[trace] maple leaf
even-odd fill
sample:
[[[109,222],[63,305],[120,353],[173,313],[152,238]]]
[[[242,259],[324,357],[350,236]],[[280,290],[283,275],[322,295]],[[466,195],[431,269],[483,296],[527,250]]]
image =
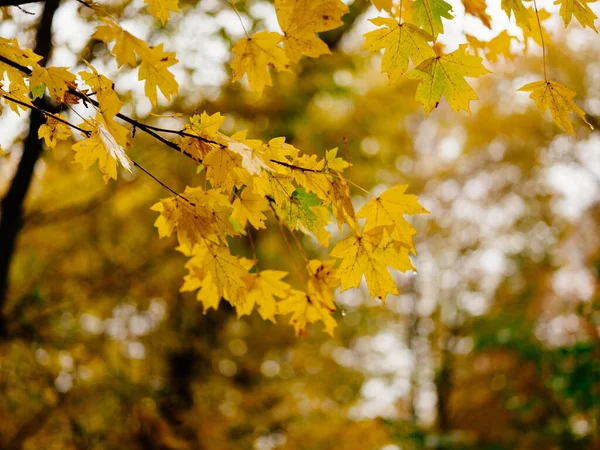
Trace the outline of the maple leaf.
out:
[[[272,80],[267,67],[271,67],[278,71],[289,71],[289,60],[282,48],[278,47],[283,38],[280,34],[274,32],[262,31],[252,35],[250,38],[243,38],[233,47],[232,52],[236,55],[231,64],[233,71],[231,82],[238,80],[246,73],[250,89],[257,91],[258,95],[262,95],[264,86],[272,86]]]
[[[378,297],[384,300],[388,294],[399,294],[396,286],[385,264],[390,258],[385,256],[385,252],[382,248],[374,246],[369,240],[367,235],[362,236],[351,236],[342,241],[338,242],[329,255],[342,260],[338,269],[341,280],[341,291],[358,287],[364,275],[370,295],[373,297]]]
[[[75,75],[70,72],[65,68],[61,67],[49,67],[47,68],[38,66],[34,68],[30,78],[30,87],[32,88],[41,84],[44,84],[53,98],[60,102],[63,102],[65,94],[69,88],[75,87]]]
[[[43,138],[46,144],[50,148],[55,148],[59,140],[66,140],[72,135],[70,127],[50,116],[47,116],[46,121],[38,130],[38,138],[41,139]],[[64,119],[64,116],[58,114],[58,117]]]
[[[237,308],[244,309],[243,299],[240,295],[246,288],[243,278],[247,275],[248,270],[240,259],[230,254],[229,250],[224,247],[205,246],[195,250],[193,257],[185,264],[189,272],[185,277],[181,291],[193,291],[200,288],[197,294],[197,299],[201,301],[205,310],[212,308],[217,309],[221,298],[224,298]]]
[[[24,84],[19,83],[11,81],[10,86],[9,92],[4,91],[0,85],[0,98],[8,95],[12,98],[17,100],[27,105],[33,105],[31,97],[27,95],[30,91],[28,87]],[[27,110],[27,107],[14,102],[8,101],[9,106],[13,112],[20,116],[20,111],[23,110],[23,111]]]
[[[178,5],[178,0],[144,0],[144,3],[148,4],[150,9],[151,14],[156,18],[160,20],[163,25],[165,25],[170,16],[169,11],[178,12],[180,11]]]
[[[560,4],[560,15],[562,18],[566,27],[570,24],[573,15],[584,28],[587,26],[597,32],[598,32],[593,22],[598,18],[590,8],[587,3],[593,3],[598,0],[556,0],[554,4]]]
[[[430,58],[424,61],[409,74],[409,78],[420,79],[415,98],[422,102],[427,116],[437,107],[443,94],[452,109],[456,111],[462,109],[470,113],[470,101],[478,99],[476,93],[465,80],[464,77],[477,77],[491,72],[483,66],[481,57],[469,55],[465,52],[467,45],[463,44],[455,51],[449,54]]]
[[[289,284],[281,280],[287,276],[287,272],[272,270],[265,270],[252,274],[247,274],[244,279],[246,286],[246,292],[242,294],[242,306],[237,308],[238,317],[244,315],[250,314],[255,306],[258,306],[258,312],[264,320],[269,320],[275,323],[275,317],[277,313],[277,298],[284,298],[288,295],[291,288]]]
[[[430,36],[437,37],[439,33],[443,33],[443,25],[442,18],[449,19],[453,19],[452,10],[452,6],[444,0],[415,0],[412,5],[413,11],[413,19],[416,25],[421,26]]]
[[[330,235],[323,227],[329,223],[329,213],[328,209],[322,206],[322,202],[315,194],[308,192],[303,188],[298,188],[289,196],[288,201],[283,204],[279,213],[286,225],[293,230],[299,230],[307,234],[314,233],[320,244],[324,246],[328,245]]]
[[[117,23],[112,20],[107,18],[102,19],[103,24],[97,27],[95,32],[93,38],[97,39],[106,43],[115,42],[111,52],[115,57],[119,68],[123,65],[126,64],[133,68],[137,67],[136,51],[147,47],[145,42],[126,31],[121,28]]]
[[[263,196],[255,194],[252,190],[252,188],[245,188],[239,196],[237,196],[232,205],[233,209],[232,216],[238,222],[243,229],[249,221],[256,229],[262,229],[266,228],[265,223],[266,217],[262,212],[269,210],[269,205],[267,199]]]
[[[227,141],[228,149],[241,156],[241,164],[243,168],[247,170],[248,173],[252,175],[261,176],[262,170],[271,170],[269,166],[264,162],[259,153],[244,142],[232,138]],[[262,145],[259,140],[258,146]]]
[[[317,298],[331,309],[335,309],[333,290],[340,285],[340,279],[338,273],[334,268],[336,261],[334,260],[323,261],[319,260],[309,260],[307,267],[310,277],[307,283],[307,290],[311,298]]]
[[[126,64],[132,67],[137,67],[137,55],[141,61],[138,76],[138,80],[145,80],[145,94],[150,100],[154,108],[157,103],[157,90],[159,88],[168,101],[178,90],[178,84],[168,68],[178,62],[174,52],[164,52],[162,44],[150,48],[147,43],[124,30],[115,22],[108,18],[103,18],[103,25],[98,26],[93,37],[106,43],[115,42],[111,52],[116,58],[119,67]]]
[[[295,290],[291,290],[290,295],[278,303],[278,314],[282,315],[291,314],[290,322],[294,327],[297,336],[305,331],[307,323],[314,323],[322,320],[324,326],[324,331],[333,336],[333,331],[337,325],[335,320],[332,315],[335,311],[322,302],[303,291]]]
[[[381,72],[388,74],[390,82],[399,78],[408,70],[409,58],[416,67],[424,60],[435,56],[435,53],[427,41],[433,41],[433,37],[416,26],[409,23],[400,23],[396,20],[382,17],[369,19],[375,26],[386,26],[363,35],[366,39],[363,48],[372,51],[378,51],[385,48],[382,60]]]
[[[119,130],[120,136],[116,139],[108,130],[102,116],[98,114],[95,121],[84,122],[79,126],[92,134],[86,139],[73,145],[73,149],[76,153],[74,158],[74,162],[82,165],[85,170],[97,161],[106,184],[110,178],[117,180],[117,162],[130,172],[132,171],[132,162],[127,156],[123,148],[117,141],[127,139],[128,130],[123,127],[117,128],[113,126],[113,130]]]
[[[502,0],[501,5],[502,8],[510,19],[513,14],[516,20],[517,24],[521,25],[530,30],[532,29],[530,21],[531,15],[530,11],[524,6],[522,0]]]
[[[414,215],[417,214],[430,214],[423,206],[419,204],[417,196],[404,194],[409,185],[397,185],[387,190],[377,197],[366,203],[357,213],[357,217],[362,218],[366,218],[364,229],[366,233],[377,227],[383,227],[387,228],[392,237],[398,241],[402,242],[407,248],[414,252],[412,237],[416,232],[410,223],[403,218],[404,214]]]
[[[324,168],[329,171],[333,170],[338,173],[340,173],[347,168],[351,166],[351,164],[343,159],[344,158],[337,157],[337,153],[338,149],[334,148],[326,151],[325,163]]]
[[[284,50],[291,62],[297,62],[303,54],[310,57],[316,58],[322,55],[331,53],[328,47],[315,33],[327,31],[343,25],[341,17],[349,11],[348,7],[339,0],[275,0],[275,8],[279,24],[284,34],[283,41]]]
[[[178,62],[174,52],[163,52],[163,44],[159,44],[140,55],[142,61],[139,68],[138,76],[139,80],[145,80],[145,94],[150,100],[153,106],[157,106],[157,89],[159,89],[167,100],[170,100],[172,95],[176,95],[178,91],[178,85],[173,74],[167,69]]]
[[[480,51],[490,62],[495,63],[497,62],[500,56],[502,56],[506,59],[514,60],[514,56],[511,52],[510,48],[512,40],[516,38],[508,34],[509,33],[505,30],[489,41],[485,42],[479,40],[473,36],[467,34],[466,37],[470,47],[474,52],[476,56],[480,56]]]
[[[0,37],[0,55],[11,61],[23,66],[28,66],[34,68],[38,67],[38,62],[43,58],[36,54],[30,49],[24,49],[20,48],[17,39],[7,39]],[[18,84],[24,88],[25,88],[25,77],[24,73],[8,64],[4,63],[0,60],[0,80],[4,78],[5,73],[11,83],[11,89],[13,83]]]
[[[113,82],[105,76],[97,73],[99,72],[93,67],[89,65],[88,66],[92,72],[79,71],[79,75],[84,82],[92,89],[100,106],[99,107],[106,121],[107,120],[111,120],[120,110],[123,105],[118,95],[113,89]]]
[[[371,0],[371,3],[380,11],[384,10],[388,12],[391,12],[393,7],[393,1],[391,0]]]
[[[569,113],[574,112],[592,129],[592,125],[585,119],[585,113],[573,100],[576,92],[557,82],[553,81],[545,81],[540,81],[529,83],[521,87],[519,91],[531,92],[529,97],[534,100],[539,111],[543,113],[548,109],[550,111],[553,121],[561,128],[565,130],[568,134],[576,135],[569,117]]]
[[[185,125],[181,131],[202,138],[200,139],[188,136],[182,136],[180,142],[180,146],[183,152],[191,157],[198,162],[202,161],[207,154],[215,148],[215,144],[205,141],[212,141],[218,144],[225,145],[225,141],[219,131],[225,119],[219,112],[212,115],[203,112],[199,115],[195,115],[190,118],[190,123]]]
[[[462,3],[465,9],[465,13],[471,15],[480,19],[480,20],[486,27],[491,29],[491,17],[487,14],[486,10],[487,4],[486,6],[485,0],[462,0]]]

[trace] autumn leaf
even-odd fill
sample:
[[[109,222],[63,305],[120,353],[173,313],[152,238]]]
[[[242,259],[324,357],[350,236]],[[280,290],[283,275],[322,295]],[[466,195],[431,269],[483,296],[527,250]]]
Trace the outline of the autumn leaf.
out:
[[[46,144],[50,148],[55,148],[59,140],[65,140],[72,136],[70,127],[51,116],[46,117],[46,123],[41,126],[38,130],[38,138],[41,139],[43,138]],[[59,118],[64,119],[66,118],[62,115],[58,115]]]
[[[423,104],[427,116],[438,106],[443,94],[452,109],[457,112],[462,109],[470,113],[470,101],[479,98],[463,77],[477,77],[491,72],[483,66],[481,57],[469,55],[465,52],[467,45],[463,44],[455,51],[449,54],[430,58],[424,61],[409,74],[409,78],[417,79],[420,81],[417,89],[415,98]]]
[[[465,13],[473,16],[478,18],[486,27],[491,29],[491,19],[490,15],[486,11],[487,4],[486,6],[485,0],[461,0],[465,10]]]
[[[178,62],[174,52],[164,52],[162,43],[152,48],[144,41],[123,30],[117,23],[110,19],[104,17],[102,25],[98,26],[93,37],[106,43],[115,42],[111,52],[116,58],[119,67],[126,64],[133,68],[137,66],[137,56],[141,60],[138,76],[138,80],[145,80],[145,94],[155,107],[157,103],[157,90],[159,88],[168,101],[178,90],[178,84],[168,68]]]
[[[178,0],[144,0],[144,3],[148,4],[150,9],[151,14],[156,18],[160,20],[164,26],[169,18],[169,11],[179,12]]]
[[[303,54],[310,57],[316,58],[322,55],[331,53],[326,44],[315,33],[331,30],[343,25],[341,17],[349,11],[348,7],[339,0],[275,0],[275,7],[279,24],[284,34],[283,39],[283,46],[289,60],[294,63],[298,61]]]
[[[390,273],[383,262],[381,249],[372,245],[366,236],[351,236],[337,243],[329,255],[342,260],[338,269],[341,280],[341,291],[358,287],[364,275],[369,292],[372,297],[378,297],[384,300],[388,294],[398,294],[398,291]]]
[[[112,81],[103,75],[99,74],[95,68],[89,65],[88,66],[91,72],[82,71],[78,74],[84,82],[92,89],[99,104],[99,108],[106,120],[111,120],[120,110],[123,104],[114,90]]]
[[[117,163],[123,166],[127,171],[131,172],[133,165],[131,161],[126,154],[123,148],[117,141],[117,139],[121,141],[126,138],[128,131],[123,127],[118,128],[114,127],[113,130],[119,130],[119,134],[116,138],[108,130],[105,121],[99,113],[95,121],[83,122],[80,127],[91,134],[84,140],[73,145],[73,149],[75,152],[74,162],[81,165],[85,170],[97,161],[106,184],[110,178],[117,180]]]
[[[30,84],[31,88],[39,85],[44,84],[53,98],[60,102],[63,102],[64,96],[68,89],[75,87],[76,76],[63,67],[35,67],[30,78]]]
[[[539,111],[542,113],[549,109],[553,120],[557,125],[568,133],[575,136],[576,134],[569,117],[569,113],[575,113],[592,129],[592,125],[585,119],[585,113],[573,100],[576,92],[557,82],[553,81],[546,81],[542,80],[524,85],[518,91],[530,92],[530,98],[534,100]]]
[[[233,209],[232,216],[238,222],[242,228],[245,228],[248,221],[256,229],[262,229],[266,228],[265,223],[266,217],[263,213],[269,209],[269,205],[267,199],[263,196],[255,194],[252,190],[252,188],[245,188],[240,195],[237,196],[232,205]]]
[[[444,0],[415,0],[412,5],[413,11],[413,18],[414,22],[429,34],[435,38],[438,34],[443,33],[444,29],[442,19],[453,19],[452,6]]]
[[[366,219],[364,229],[365,233],[377,227],[385,227],[393,238],[402,243],[409,249],[414,252],[412,237],[416,231],[409,222],[404,219],[403,215],[428,214],[430,213],[422,206],[418,202],[417,196],[404,194],[408,185],[398,185],[387,190],[377,197],[369,201],[358,211],[357,217]]]
[[[277,313],[277,298],[282,299],[287,297],[291,289],[290,285],[281,280],[287,276],[287,272],[274,270],[265,270],[258,273],[247,274],[244,279],[246,290],[241,296],[242,297],[241,306],[237,308],[238,317],[244,315],[249,315],[256,305],[258,312],[264,320],[269,320],[275,323],[275,317]]]
[[[233,71],[231,81],[240,80],[245,73],[251,89],[257,91],[258,95],[262,95],[264,86],[272,86],[272,80],[268,70],[268,66],[278,71],[289,71],[289,60],[282,48],[278,47],[283,38],[280,34],[273,32],[262,31],[252,35],[250,38],[243,38],[233,47],[232,52],[236,55],[231,64]]]
[[[562,18],[566,27],[571,23],[573,15],[583,27],[589,27],[595,31],[598,32],[593,22],[598,18],[587,4],[589,3],[593,3],[598,0],[556,0],[554,4],[560,4],[560,15]]]
[[[201,301],[205,310],[212,308],[217,309],[221,298],[224,298],[237,308],[244,310],[244,304],[241,295],[246,288],[244,277],[248,274],[248,270],[241,259],[232,255],[226,247],[209,246],[201,247],[185,265],[189,272],[185,277],[181,291],[193,291],[199,289],[197,293],[197,299]]]
[[[530,30],[531,30],[530,17],[530,13],[524,5],[522,0],[502,0],[501,5],[502,8],[510,19],[513,14],[515,18],[518,25],[519,24]]]
[[[508,34],[509,33],[505,30],[489,41],[481,41],[473,36],[467,34],[466,38],[470,48],[476,56],[483,55],[488,60],[493,63],[497,62],[500,56],[503,56],[505,59],[510,60],[514,59],[514,55],[511,52],[511,41],[516,38]]]
[[[333,332],[337,324],[333,316],[336,308],[332,309],[327,305],[322,303],[318,298],[314,298],[304,291],[292,290],[288,296],[277,304],[278,308],[278,314],[284,315],[291,314],[290,322],[294,327],[296,336],[304,332],[308,323],[315,323],[321,321],[324,325],[324,331],[333,336]]]
[[[424,60],[436,56],[428,41],[432,41],[433,37],[416,26],[409,23],[400,23],[394,19],[378,17],[369,21],[377,26],[386,26],[364,34],[366,40],[362,48],[372,51],[378,51],[385,48],[382,60],[381,73],[387,73],[391,82],[401,77],[408,70],[409,58],[416,67]]]

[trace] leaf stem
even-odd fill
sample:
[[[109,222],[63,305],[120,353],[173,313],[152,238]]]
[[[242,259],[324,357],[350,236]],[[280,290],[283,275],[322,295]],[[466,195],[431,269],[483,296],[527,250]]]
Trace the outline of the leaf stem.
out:
[[[548,82],[547,72],[546,53],[546,47],[544,38],[543,33],[544,32],[542,27],[538,9],[536,0],[533,0],[534,8],[539,29],[542,46],[543,58],[543,63],[544,77],[546,82]]]

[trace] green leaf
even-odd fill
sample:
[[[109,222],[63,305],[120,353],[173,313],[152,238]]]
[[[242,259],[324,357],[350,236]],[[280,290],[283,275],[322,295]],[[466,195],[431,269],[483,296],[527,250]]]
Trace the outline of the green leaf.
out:
[[[42,98],[46,90],[46,86],[43,82],[34,87],[31,91],[33,98],[33,100],[40,98]]]

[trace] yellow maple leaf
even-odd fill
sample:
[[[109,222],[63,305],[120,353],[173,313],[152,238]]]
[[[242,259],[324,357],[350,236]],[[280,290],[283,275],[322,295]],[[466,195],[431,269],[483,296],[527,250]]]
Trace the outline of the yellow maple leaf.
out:
[[[483,66],[481,57],[469,55],[465,52],[467,45],[463,44],[457,50],[452,53],[431,58],[424,61],[408,75],[411,78],[420,80],[415,98],[423,104],[427,116],[438,106],[443,94],[452,109],[457,112],[462,109],[470,113],[470,101],[479,98],[463,77],[477,77],[491,72]]]
[[[486,27],[491,29],[491,17],[487,14],[486,9],[487,6],[485,0],[461,0],[465,10],[465,13],[471,15],[480,19],[480,20]]]
[[[79,75],[84,82],[92,89],[100,106],[100,110],[106,120],[111,120],[120,110],[123,105],[117,94],[113,89],[113,82],[105,76],[98,73],[96,69],[90,65],[88,66],[92,72],[80,71]]]
[[[108,18],[102,19],[103,25],[98,26],[93,37],[106,43],[115,42],[111,52],[116,58],[119,67],[126,64],[132,67],[137,67],[137,56],[141,60],[138,75],[139,80],[145,80],[145,94],[155,108],[157,103],[157,92],[159,88],[168,101],[178,90],[178,84],[168,68],[178,62],[174,52],[164,52],[162,43],[154,47],[149,47],[147,43],[124,30],[115,22]]]
[[[38,138],[41,139],[43,138],[46,144],[50,148],[55,148],[59,140],[66,140],[72,135],[70,127],[50,116],[47,116],[45,124],[41,125],[38,131]],[[58,117],[64,119],[64,116],[58,114]]]
[[[393,5],[393,1],[391,0],[371,0],[371,3],[380,11],[384,10],[388,12],[392,12]]]
[[[92,38],[97,39],[106,43],[115,42],[111,52],[116,58],[119,69],[122,65],[126,64],[133,68],[137,66],[136,51],[147,46],[145,42],[124,30],[115,22],[107,17],[102,19],[103,24],[98,26]]]
[[[291,314],[290,322],[294,327],[297,336],[305,331],[307,323],[314,323],[322,320],[324,326],[324,331],[333,336],[333,331],[337,325],[336,320],[332,317],[335,310],[322,303],[319,299],[311,296],[305,292],[297,290],[291,290],[290,295],[278,303],[278,314],[282,315]]]
[[[556,0],[554,4],[560,4],[560,15],[562,18],[566,27],[568,26],[574,16],[583,27],[587,26],[598,32],[593,22],[598,18],[587,4],[596,2],[598,0]]]
[[[268,70],[268,66],[278,71],[289,71],[289,60],[282,48],[278,47],[283,38],[280,34],[274,32],[262,31],[252,35],[250,38],[243,38],[233,47],[232,52],[236,55],[231,64],[233,71],[231,82],[241,79],[244,74],[246,74],[251,89],[257,91],[258,95],[262,95],[263,90],[265,86],[272,86],[272,80]]]
[[[262,212],[269,210],[269,205],[267,199],[263,196],[255,194],[251,187],[243,190],[241,194],[236,197],[232,205],[233,209],[232,216],[238,222],[243,229],[249,221],[253,225],[255,229],[262,229],[266,228],[265,223],[266,217]]]
[[[241,306],[237,308],[238,317],[250,314],[256,305],[261,317],[265,320],[269,320],[275,323],[275,317],[277,313],[277,298],[285,298],[291,289],[289,284],[281,280],[287,276],[287,272],[272,270],[265,270],[258,273],[247,274],[244,279],[246,286],[246,291],[241,296]]]
[[[335,309],[333,290],[340,285],[340,279],[337,272],[334,268],[336,261],[334,260],[323,261],[319,260],[310,260],[307,265],[307,269],[309,273],[310,277],[307,283],[307,291],[311,298],[317,298],[331,309]]]
[[[168,11],[179,12],[178,0],[144,0],[144,3],[148,4],[152,15],[161,21],[162,24],[165,25],[170,15]]]
[[[512,41],[515,37],[508,34],[509,33],[505,30],[489,41],[481,41],[473,36],[467,34],[466,37],[470,47],[476,56],[480,56],[480,54],[486,57],[491,63],[496,63],[501,55],[508,60],[514,59],[514,56],[511,52],[510,46]]]
[[[178,85],[173,74],[167,69],[178,62],[174,52],[163,52],[163,43],[151,48],[147,51],[140,54],[141,62],[138,75],[139,80],[145,80],[145,94],[150,100],[155,108],[157,104],[157,89],[159,89],[167,100],[170,100],[172,95],[176,95],[178,91]]]
[[[200,288],[197,294],[197,299],[201,301],[205,310],[212,308],[217,309],[221,298],[225,299],[237,308],[244,309],[242,293],[246,288],[244,278],[248,272],[241,259],[233,256],[226,247],[205,246],[195,250],[193,257],[185,264],[189,272],[185,277],[181,291],[193,291]]]
[[[524,6],[522,0],[502,0],[501,5],[502,8],[510,19],[513,14],[516,20],[517,24],[521,25],[529,30],[533,29],[530,22],[531,14],[529,10]]]
[[[576,135],[569,117],[569,113],[573,112],[577,114],[589,127],[593,129],[592,125],[585,119],[585,113],[573,100],[576,92],[557,82],[553,81],[540,81],[529,83],[521,87],[519,91],[531,92],[529,97],[534,100],[537,107],[542,114],[548,109],[555,123],[569,134]]]
[[[331,30],[344,24],[340,18],[349,11],[348,7],[339,0],[275,0],[275,8],[279,24],[284,33],[283,44],[286,53],[290,61],[297,62],[302,54],[314,58],[331,53],[325,42],[316,36],[316,33]]]
[[[10,86],[9,92],[6,92],[0,85],[0,97],[4,97],[8,95],[12,98],[28,105],[33,105],[30,94],[28,95],[30,91],[29,87],[24,84],[19,83],[11,81]],[[27,107],[11,101],[7,99],[10,109],[15,113],[20,116],[21,110],[26,111],[28,108]]]
[[[0,147],[0,157],[5,157],[9,155],[3,150],[1,146]]]
[[[338,148],[334,148],[326,151],[325,163],[324,168],[329,171],[330,170],[336,171],[336,172],[340,173],[347,168],[351,166],[351,164],[342,158],[337,156]]]
[[[408,70],[409,58],[416,67],[424,60],[436,56],[428,41],[432,41],[433,37],[416,26],[409,23],[399,23],[398,20],[381,17],[368,20],[376,26],[386,26],[364,34],[366,40],[362,48],[372,51],[378,51],[385,48],[382,60],[381,72],[388,74],[390,82],[399,78]]]
[[[30,49],[24,49],[20,48],[16,39],[7,39],[0,37],[0,55],[4,56],[7,59],[23,66],[28,66],[34,68],[38,67],[38,62],[43,58],[36,54]],[[0,61],[0,79],[4,78],[5,73],[11,83],[11,89],[12,87],[12,83],[20,84],[25,89],[25,74],[16,68]]]
[[[40,84],[44,84],[53,98],[60,102],[63,102],[64,96],[68,89],[75,86],[75,82],[76,76],[63,67],[41,67],[39,66],[34,68],[30,78],[30,86],[32,89]]]
[[[402,216],[405,214],[411,215],[420,214],[430,214],[423,206],[419,204],[417,196],[404,194],[408,185],[398,185],[387,190],[377,197],[366,203],[357,213],[357,217],[366,219],[364,230],[367,232],[377,227],[385,227],[395,240],[402,242],[407,248],[414,252],[412,236],[417,233],[413,226]]]
[[[123,127],[113,127],[113,130],[117,131],[119,135],[116,139],[107,128],[106,123],[100,114],[97,114],[95,121],[90,121],[80,124],[80,128],[90,132],[90,136],[84,140],[73,145],[73,149],[75,152],[74,162],[82,165],[85,170],[97,161],[106,184],[110,178],[117,180],[117,162],[131,173],[133,164],[126,154],[122,146],[118,143],[117,139],[122,142],[128,134],[128,130]]]
[[[370,295],[384,300],[388,294],[399,294],[396,286],[386,266],[393,259],[386,255],[385,248],[373,245],[368,238],[368,234],[361,236],[352,236],[342,241],[338,242],[331,252],[331,256],[342,260],[338,269],[338,273],[341,279],[341,291],[358,287],[364,275]],[[398,262],[394,262],[395,267]]]

